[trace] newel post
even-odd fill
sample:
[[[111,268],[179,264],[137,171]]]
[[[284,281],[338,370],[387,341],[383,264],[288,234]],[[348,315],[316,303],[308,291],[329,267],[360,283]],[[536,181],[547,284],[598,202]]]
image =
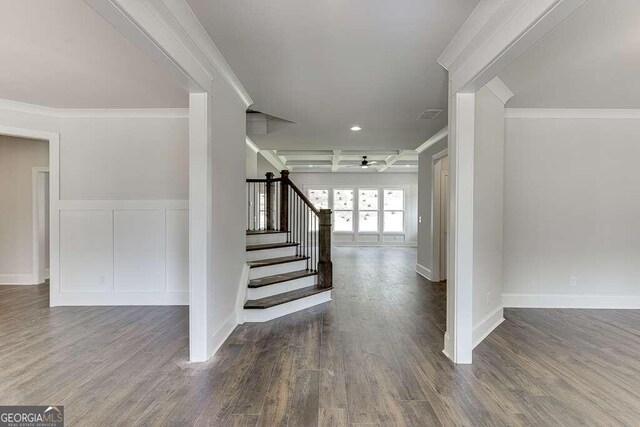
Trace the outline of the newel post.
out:
[[[280,231],[289,231],[289,208],[288,204],[289,186],[289,170],[281,170],[281,179],[280,204]]]
[[[274,230],[274,204],[275,200],[273,188],[273,178],[274,174],[272,172],[268,172],[265,174],[266,178],[265,192],[266,190],[265,201],[266,229],[269,230]]]
[[[331,216],[332,212],[331,209],[320,209],[318,238],[319,248],[318,277],[318,288],[332,288],[332,272],[331,249]]]

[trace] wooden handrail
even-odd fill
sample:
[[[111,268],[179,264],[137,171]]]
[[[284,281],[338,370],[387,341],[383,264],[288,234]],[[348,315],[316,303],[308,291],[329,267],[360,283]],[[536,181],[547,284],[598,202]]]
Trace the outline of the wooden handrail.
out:
[[[246,179],[246,182],[249,183],[259,183],[274,182],[278,182],[282,181],[282,178],[274,178],[270,180],[270,181],[266,179]]]
[[[315,207],[298,187],[290,180],[288,180],[288,183],[291,188],[315,214],[315,215],[319,217],[320,215],[320,210]]]

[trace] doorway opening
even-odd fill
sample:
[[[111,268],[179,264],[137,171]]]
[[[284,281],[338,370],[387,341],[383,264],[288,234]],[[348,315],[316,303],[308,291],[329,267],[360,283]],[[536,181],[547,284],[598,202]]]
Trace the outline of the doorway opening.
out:
[[[57,146],[50,143],[58,137],[43,132],[4,127],[0,127],[0,197],[3,202],[0,206],[0,286],[22,286],[26,285],[39,286],[37,293],[50,295],[49,278],[51,251],[50,234],[54,229],[51,225],[51,204],[57,196],[50,193],[53,184],[49,178],[50,171],[51,149],[57,152]]]
[[[32,167],[32,193],[33,197],[32,202],[33,228],[33,264],[34,278],[37,284],[42,284],[49,280],[50,276],[50,222],[49,217],[50,205],[49,182],[49,167]]]
[[[48,185],[49,147],[48,141],[4,135],[0,135],[0,197],[3,202],[0,208],[0,285],[35,285],[44,283],[46,274],[48,253],[47,247],[49,227],[47,223],[49,215],[47,211],[49,195]]]
[[[433,215],[432,214],[433,246],[432,251],[433,257],[433,278],[437,281],[447,281],[447,245],[449,214],[449,167],[448,150],[443,150],[433,156],[433,186],[432,199]]]

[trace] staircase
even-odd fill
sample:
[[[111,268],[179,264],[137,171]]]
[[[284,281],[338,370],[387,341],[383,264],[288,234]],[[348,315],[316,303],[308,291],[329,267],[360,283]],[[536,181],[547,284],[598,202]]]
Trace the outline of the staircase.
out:
[[[273,178],[273,173],[266,173],[266,179],[247,179],[247,235],[246,258],[249,269],[249,277],[243,313],[245,322],[263,322],[330,301],[332,284],[331,241],[331,209],[316,209],[303,193],[289,180],[288,171],[282,171],[280,178]]]

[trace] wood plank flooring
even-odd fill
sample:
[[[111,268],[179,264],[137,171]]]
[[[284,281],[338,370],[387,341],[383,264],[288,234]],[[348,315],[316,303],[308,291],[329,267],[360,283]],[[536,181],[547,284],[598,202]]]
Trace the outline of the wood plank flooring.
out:
[[[47,286],[0,286],[0,404],[64,404],[68,426],[128,426],[167,425],[229,426],[464,425],[495,426],[640,425],[640,311],[506,309],[506,321],[475,350],[473,366],[455,366],[441,353],[445,318],[445,285],[429,283],[414,272],[416,250],[408,248],[334,248],[334,301],[269,323],[240,325],[210,363],[188,364],[188,308],[184,307],[69,307],[48,309]]]

